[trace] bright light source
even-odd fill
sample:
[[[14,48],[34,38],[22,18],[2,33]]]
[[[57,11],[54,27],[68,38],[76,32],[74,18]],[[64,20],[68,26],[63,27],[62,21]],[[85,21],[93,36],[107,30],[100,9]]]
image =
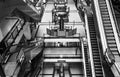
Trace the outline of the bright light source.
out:
[[[60,58],[63,58],[63,55],[60,55]]]

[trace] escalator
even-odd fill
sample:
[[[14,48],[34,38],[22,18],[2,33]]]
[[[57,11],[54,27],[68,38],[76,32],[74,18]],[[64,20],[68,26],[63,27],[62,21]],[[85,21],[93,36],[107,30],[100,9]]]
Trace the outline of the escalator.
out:
[[[105,33],[106,39],[108,46],[108,47],[112,53],[114,55],[118,55],[118,51],[117,46],[115,39],[115,38],[112,26],[109,14],[106,2],[105,0],[97,0],[99,1],[99,5],[102,19],[103,23],[103,25]]]
[[[93,16],[91,15],[89,16],[88,17],[89,30],[90,36],[91,46],[93,59],[94,65],[93,63],[94,67],[95,75],[97,77],[104,77],[103,73],[101,60],[100,55],[98,44],[97,39],[95,27],[94,22]]]
[[[85,61],[86,71],[87,77],[92,77],[90,65],[88,58],[89,59],[88,55],[87,46],[88,45],[84,44],[84,49]]]

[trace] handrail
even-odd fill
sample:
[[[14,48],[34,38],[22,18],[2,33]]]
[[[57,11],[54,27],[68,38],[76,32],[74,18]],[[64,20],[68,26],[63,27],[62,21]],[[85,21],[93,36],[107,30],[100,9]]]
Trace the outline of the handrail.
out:
[[[120,35],[119,37],[120,32],[118,26],[118,25],[115,14],[111,0],[108,0],[108,1],[110,5],[111,10],[115,24],[118,35],[120,41]]]

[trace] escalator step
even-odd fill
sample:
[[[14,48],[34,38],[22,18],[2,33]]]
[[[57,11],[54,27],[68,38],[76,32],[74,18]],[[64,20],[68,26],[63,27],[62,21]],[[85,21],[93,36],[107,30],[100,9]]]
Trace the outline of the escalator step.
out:
[[[101,11],[101,13],[106,14],[106,13],[109,14],[108,11],[107,11],[103,10],[105,11]]]
[[[97,34],[94,32],[90,32],[90,36],[95,35]]]
[[[94,65],[101,65],[101,63],[99,62],[94,62]]]
[[[110,18],[110,16],[108,15],[102,15],[102,17],[105,17]]]
[[[103,18],[103,21],[110,21],[110,19],[108,18]]]
[[[119,54],[118,51],[113,51],[111,52],[115,55],[118,55]]]
[[[104,28],[108,30],[112,30],[113,28],[110,26],[106,27],[108,26],[104,27]]]
[[[97,40],[96,36],[93,40],[93,38],[91,38],[91,44],[93,45],[97,45],[97,41],[94,40]]]
[[[95,70],[100,72],[101,70],[102,72],[102,68],[97,68],[96,66]]]
[[[107,24],[105,23],[110,24],[111,24],[111,21],[103,21],[103,24]]]
[[[101,19],[106,20],[110,20],[110,18],[108,17],[104,17]]]
[[[108,44],[109,47],[117,47],[117,45],[115,44]]]
[[[92,48],[92,50],[98,50],[98,48]]]
[[[92,29],[95,30],[95,26],[92,26],[95,24],[91,25],[90,24],[89,28],[92,32]]]
[[[93,40],[91,40],[91,45],[94,45],[92,46],[97,45],[97,42]]]
[[[102,60],[98,59],[95,59],[92,61],[96,62],[100,62]]]
[[[109,32],[108,30],[106,33],[106,38],[107,37],[115,37],[113,36],[107,36],[109,34],[113,34],[113,31]]]
[[[104,27],[112,27],[111,23],[104,23]]]
[[[101,4],[105,4],[107,2],[103,1],[98,2]]]
[[[91,20],[88,20],[89,25],[90,24],[94,24],[95,23]]]
[[[101,12],[101,14],[105,14],[106,15],[110,13],[106,12]]]
[[[91,34],[92,33],[94,33],[92,32],[96,33],[94,28],[89,29]]]
[[[111,40],[107,41],[108,43],[109,44],[116,44],[115,40]]]
[[[91,43],[91,47],[94,49],[98,49],[98,45],[96,44]]]
[[[98,58],[99,57],[99,53],[93,53],[93,58]]]
[[[106,36],[108,38],[115,38],[113,34],[110,35],[110,33],[107,33]]]
[[[93,51],[95,48],[98,49],[98,46],[97,45],[95,46],[96,45],[92,46]]]
[[[99,51],[98,50],[94,50],[91,52],[95,53],[99,53]],[[93,49],[95,49],[94,47]],[[97,47],[96,49],[98,49]]]
[[[100,58],[99,54],[95,54],[97,55],[93,55],[94,60],[95,59]]]
[[[99,68],[103,66],[99,65],[95,65],[95,67],[98,67]]]
[[[114,37],[114,34],[109,34],[111,33],[105,35],[109,37],[110,35],[110,37]]]
[[[97,43],[91,43],[92,47],[94,47],[98,48]]]
[[[102,13],[103,12],[105,12],[103,11],[108,12],[108,9],[106,8],[100,9]],[[109,18],[108,16],[107,18]]]
[[[115,40],[115,37],[106,37],[108,41],[109,40]]]
[[[106,33],[111,33],[109,32],[113,33],[113,30],[105,30]]]
[[[91,41],[92,43],[97,41],[94,41],[98,39],[94,38],[91,38]]]
[[[107,7],[100,7],[100,10],[107,9]]]
[[[98,6],[103,7],[107,7],[107,5],[105,4],[100,3],[100,5]]]
[[[111,51],[118,51],[118,49],[116,48],[110,48]]]
[[[102,70],[98,71],[95,71],[97,75],[98,74],[102,74]]]

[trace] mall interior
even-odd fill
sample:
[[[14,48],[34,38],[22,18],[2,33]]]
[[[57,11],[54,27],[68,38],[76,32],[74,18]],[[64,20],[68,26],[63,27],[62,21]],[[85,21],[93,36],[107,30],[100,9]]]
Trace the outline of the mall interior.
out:
[[[120,77],[120,20],[120,0],[0,0],[0,77]]]

